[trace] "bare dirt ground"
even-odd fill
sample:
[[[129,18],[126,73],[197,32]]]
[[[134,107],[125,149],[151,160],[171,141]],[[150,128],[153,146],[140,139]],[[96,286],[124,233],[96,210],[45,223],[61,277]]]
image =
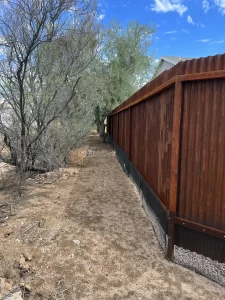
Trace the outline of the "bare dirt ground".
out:
[[[225,299],[225,289],[217,284],[187,269],[169,262],[165,259],[156,239],[153,229],[142,208],[139,197],[133,184],[120,167],[112,150],[109,145],[99,144],[97,136],[91,136],[89,148],[83,147],[82,154],[88,153],[81,166],[77,167],[77,163],[63,170],[57,171],[44,177],[29,179],[27,188],[22,198],[18,199],[15,190],[15,182],[8,180],[7,175],[2,174],[0,190],[0,299],[4,299],[11,289],[21,286],[19,291],[24,299],[49,300],[65,299],[70,300],[106,300],[111,299],[152,300]],[[7,202],[5,206],[1,206],[2,202]]]

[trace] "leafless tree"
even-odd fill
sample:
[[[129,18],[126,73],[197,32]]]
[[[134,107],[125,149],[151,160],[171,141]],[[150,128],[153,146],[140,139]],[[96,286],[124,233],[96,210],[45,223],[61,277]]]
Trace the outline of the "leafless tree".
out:
[[[2,98],[2,104],[0,108],[0,132],[4,137],[4,142],[11,154],[10,161],[16,165],[21,174],[34,167],[35,162],[42,159],[42,165],[48,169],[54,167],[52,162],[48,163],[52,158],[48,157],[50,148],[54,152],[57,142],[57,136],[52,142],[51,138],[60,130],[63,131],[63,123],[75,114],[81,107],[80,98],[76,95],[82,73],[86,69],[92,58],[96,49],[95,4],[90,0],[5,0],[0,2],[0,94]]]

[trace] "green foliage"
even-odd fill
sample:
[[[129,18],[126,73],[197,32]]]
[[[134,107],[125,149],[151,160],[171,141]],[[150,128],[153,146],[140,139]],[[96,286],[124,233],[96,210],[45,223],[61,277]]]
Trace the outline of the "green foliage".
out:
[[[154,64],[153,55],[149,54],[149,49],[152,42],[152,37],[155,31],[154,26],[148,25],[143,25],[136,21],[131,21],[125,29],[119,22],[112,21],[105,33],[102,49],[94,62],[95,67],[93,69],[98,79],[99,95],[100,100],[97,108],[96,109],[96,124],[103,121],[109,111],[125,100],[144,84],[150,80]]]

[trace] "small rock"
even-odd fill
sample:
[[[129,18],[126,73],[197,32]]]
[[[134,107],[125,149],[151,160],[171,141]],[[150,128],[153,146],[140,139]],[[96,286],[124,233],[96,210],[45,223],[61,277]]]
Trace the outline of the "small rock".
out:
[[[17,291],[14,293],[10,294],[6,297],[3,299],[8,300],[23,300],[22,295],[22,293],[20,289],[19,291]]]
[[[13,286],[12,283],[8,282],[6,282],[5,285],[5,289],[8,291],[12,290]]]
[[[5,287],[6,281],[5,283],[5,278],[0,278],[0,294],[3,293],[4,289],[5,291]]]
[[[25,289],[29,292],[31,292],[31,287],[29,285],[25,285]]]
[[[80,245],[80,240],[73,240],[73,241],[75,244]]]
[[[30,267],[30,266],[27,262],[26,264],[26,260],[24,256],[22,255],[20,258],[19,264],[20,268],[20,269],[24,269],[28,270]]]
[[[24,256],[22,255],[20,258],[19,263],[22,267],[24,265],[26,261]]]
[[[31,287],[27,284],[23,282],[21,282],[20,284],[20,288],[21,287],[25,289],[29,292],[31,291]]]
[[[0,252],[0,260],[4,259],[4,257]]]
[[[31,261],[33,257],[31,253],[30,252],[26,250],[26,251],[23,252],[23,255],[27,261]]]
[[[25,283],[23,282],[22,281],[19,285],[20,287],[26,289],[29,293],[31,291],[31,287]]]
[[[24,269],[29,270],[30,269],[30,265],[26,263],[22,266],[23,268]]]
[[[25,283],[23,282],[22,282],[18,285],[21,287],[25,287]]]

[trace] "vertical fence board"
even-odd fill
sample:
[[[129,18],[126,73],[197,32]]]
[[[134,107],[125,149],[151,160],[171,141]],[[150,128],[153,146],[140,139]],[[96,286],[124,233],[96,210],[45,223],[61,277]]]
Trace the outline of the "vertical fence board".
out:
[[[172,121],[174,93],[174,87],[172,87],[138,105],[136,105],[131,108],[131,117],[132,123],[131,130],[130,159],[135,166],[162,201],[166,205],[169,201],[170,169],[171,143]]]
[[[129,107],[128,112],[128,134],[127,132],[128,138],[128,156],[130,159],[130,150],[132,141],[131,128],[132,124],[131,113],[131,107]]]
[[[225,79],[184,83],[184,111],[181,153],[181,159],[179,203],[179,215],[193,221],[219,229],[225,230],[225,224],[221,217],[225,212],[225,191],[222,187],[224,186],[223,179],[225,164],[225,114],[224,110],[225,94]]]
[[[177,204],[178,176],[179,167],[178,169],[179,158],[180,130],[181,117],[182,95],[182,85],[181,81],[177,78],[175,85],[175,89],[174,104],[173,108],[172,133],[172,145],[171,164],[170,179],[169,210],[172,211],[176,212],[177,210]]]

